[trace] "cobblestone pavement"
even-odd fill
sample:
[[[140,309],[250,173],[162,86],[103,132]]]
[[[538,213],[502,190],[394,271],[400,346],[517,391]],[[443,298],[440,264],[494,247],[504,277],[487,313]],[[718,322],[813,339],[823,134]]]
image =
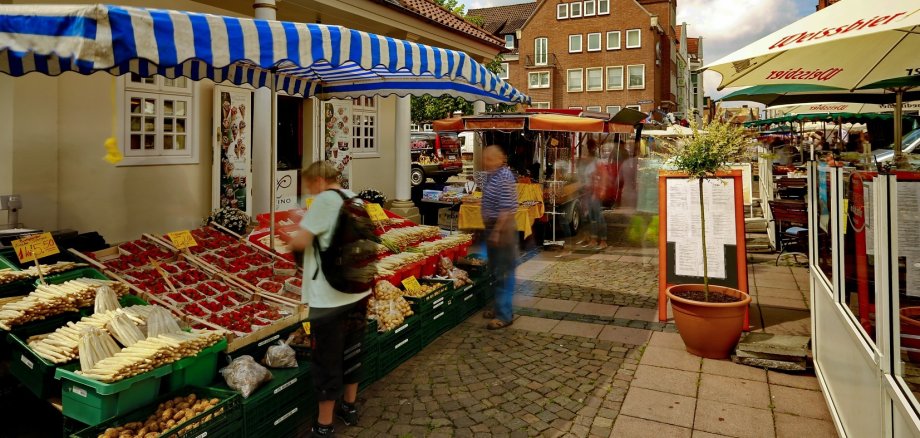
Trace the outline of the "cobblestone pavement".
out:
[[[653,308],[657,306],[658,268],[657,259],[648,256],[622,255],[602,253],[583,257],[569,257],[551,265],[531,279],[520,281],[517,290],[517,294],[539,297],[624,306]]]

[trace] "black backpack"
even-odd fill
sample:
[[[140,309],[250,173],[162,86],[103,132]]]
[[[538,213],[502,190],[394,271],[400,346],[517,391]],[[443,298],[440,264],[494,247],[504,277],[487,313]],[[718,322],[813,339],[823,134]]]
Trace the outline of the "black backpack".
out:
[[[333,232],[332,238],[329,245],[325,250],[320,247],[318,235],[313,242],[314,253],[319,263],[326,280],[336,290],[346,293],[364,293],[370,288],[369,284],[351,280],[349,273],[361,264],[376,257],[376,250],[367,245],[356,245],[355,243],[365,239],[379,244],[380,238],[374,232],[375,228],[374,224],[366,210],[364,201],[356,197],[348,197],[342,190],[330,189],[341,197],[343,201]],[[314,274],[313,279],[317,279],[319,271],[319,266]]]

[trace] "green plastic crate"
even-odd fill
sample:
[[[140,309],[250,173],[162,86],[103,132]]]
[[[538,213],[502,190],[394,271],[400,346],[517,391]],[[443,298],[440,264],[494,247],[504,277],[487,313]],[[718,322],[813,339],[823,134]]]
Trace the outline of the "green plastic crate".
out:
[[[218,353],[227,349],[227,339],[222,339],[213,345],[204,349],[195,356],[181,359],[173,363],[173,372],[169,375],[165,377],[164,387],[167,391],[172,392],[177,391],[186,386],[202,386],[211,385],[217,374]]]
[[[425,296],[420,298],[410,297],[404,297],[409,303],[414,313],[419,314],[430,310],[434,307],[440,306],[450,295],[452,288],[452,281],[448,280],[422,279],[418,281],[423,284],[438,284],[440,288]]]
[[[249,431],[255,430],[278,418],[279,407],[297,401],[301,403],[312,396],[312,390],[313,386],[309,371],[309,362],[300,360],[298,368],[282,369],[269,369],[274,378],[257,389],[247,398],[242,399],[244,432],[250,437]],[[230,390],[222,379],[217,379],[222,382],[215,387],[219,389]]]
[[[2,285],[0,285],[0,297],[8,297],[27,294],[34,289],[32,281],[24,279]],[[10,269],[16,271],[22,270],[14,263],[2,256],[0,256],[0,269]]]
[[[480,296],[482,293],[482,288],[472,283],[454,291],[453,304],[455,306],[453,313],[455,317],[454,324],[458,324],[473,315],[482,307],[483,303]]]
[[[93,307],[81,308],[78,312],[68,312],[41,320],[33,321],[13,328],[11,332],[16,334],[22,340],[27,341],[29,337],[42,334],[50,333],[70,322],[75,322],[86,316],[93,314]],[[148,305],[146,301],[136,296],[128,294],[121,297],[119,301],[122,307],[126,307],[134,305]]]
[[[247,426],[244,436],[254,438],[272,437],[275,438],[296,437],[301,435],[301,430],[306,428],[308,423],[314,419],[318,408],[317,403],[312,399],[300,399],[290,401],[283,405],[275,404],[272,410],[273,415],[264,422],[252,427]]]
[[[420,321],[417,316],[411,316],[405,320],[403,325],[381,335],[378,339],[379,356],[378,357],[377,376],[378,380],[387,374],[404,362],[416,354],[421,349],[421,343],[420,339],[421,335],[419,327]]]
[[[87,268],[80,268],[56,274],[46,275],[45,279],[48,284],[60,284],[69,281],[81,278],[87,278],[103,280],[111,280],[101,272],[93,268]],[[36,279],[32,284],[37,287],[40,283],[40,279]]]
[[[62,381],[62,402],[64,415],[89,425],[95,425],[119,415],[123,415],[155,401],[159,394],[161,379],[172,371],[172,364],[168,364],[142,374],[110,384],[103,383],[83,376],[62,368],[56,368],[55,378]]]
[[[58,365],[45,359],[29,348],[25,340],[20,338],[13,333],[8,333],[7,338],[11,352],[11,359],[9,363],[9,372],[34,394],[39,398],[47,398],[53,395],[59,395],[61,390],[61,384],[54,378],[55,370],[60,366],[74,371],[79,365],[77,361],[62,365]]]
[[[453,299],[454,295],[452,293],[443,298],[442,304],[426,312],[419,315],[420,323],[420,348],[426,346],[454,326],[456,319],[455,313],[457,309],[453,303]]]
[[[95,438],[104,433],[107,428],[114,427],[137,421],[144,423],[148,417],[155,412],[160,404],[179,396],[186,396],[194,392],[198,397],[207,399],[216,398],[220,400],[217,405],[188,421],[161,434],[160,438],[167,438],[218,437],[222,438],[237,437],[242,435],[242,425],[240,420],[242,415],[241,398],[238,393],[214,388],[187,387],[159,398],[154,402],[130,413],[110,420],[95,426],[86,428],[69,436],[76,438]],[[198,422],[198,426],[184,430],[186,426]],[[206,422],[202,420],[210,415],[211,419]],[[219,416],[214,414],[220,412]]]

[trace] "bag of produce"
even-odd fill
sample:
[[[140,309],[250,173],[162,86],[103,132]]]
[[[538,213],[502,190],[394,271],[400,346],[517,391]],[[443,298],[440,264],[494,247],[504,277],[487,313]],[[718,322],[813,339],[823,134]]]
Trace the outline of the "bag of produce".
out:
[[[279,340],[277,344],[269,347],[262,361],[265,366],[272,368],[296,368],[298,365],[296,358],[296,353],[293,348],[283,341]]]
[[[272,379],[272,375],[269,370],[255,361],[252,356],[246,355],[235,358],[227,367],[220,370],[221,374],[230,388],[241,392],[242,397],[246,398],[260,386]]]

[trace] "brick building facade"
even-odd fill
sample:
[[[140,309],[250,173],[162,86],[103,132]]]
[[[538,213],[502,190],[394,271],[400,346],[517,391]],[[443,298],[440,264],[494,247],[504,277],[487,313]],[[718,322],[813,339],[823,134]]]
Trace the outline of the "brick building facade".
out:
[[[628,106],[648,112],[654,109],[677,111],[677,105],[676,0],[539,0],[529,3],[534,10],[523,24],[516,26],[499,25],[514,18],[502,13],[502,8],[522,8],[518,5],[470,10],[468,15],[482,17],[486,28],[508,42],[513,55],[506,59],[508,82],[532,96],[533,107],[568,108],[613,112]]]

